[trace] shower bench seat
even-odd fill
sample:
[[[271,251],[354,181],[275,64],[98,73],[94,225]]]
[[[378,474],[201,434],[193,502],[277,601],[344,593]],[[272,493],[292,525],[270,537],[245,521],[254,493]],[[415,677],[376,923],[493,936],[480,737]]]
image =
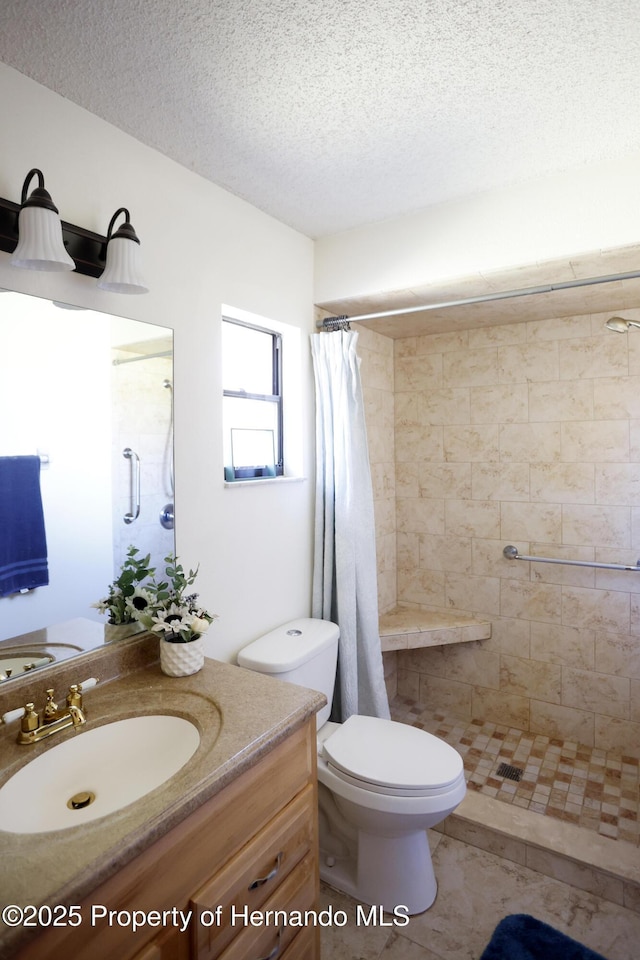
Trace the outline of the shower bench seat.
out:
[[[445,612],[398,607],[382,615],[379,620],[379,629],[382,652],[421,648],[481,640],[491,637],[491,622],[449,611]]]

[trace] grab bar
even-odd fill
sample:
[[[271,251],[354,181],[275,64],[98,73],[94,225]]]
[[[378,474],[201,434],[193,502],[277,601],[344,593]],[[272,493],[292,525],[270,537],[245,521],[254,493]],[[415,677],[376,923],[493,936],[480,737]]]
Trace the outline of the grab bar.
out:
[[[637,562],[635,566],[622,564],[608,563],[604,563],[592,561],[584,561],[521,555],[515,546],[509,545],[504,547],[503,552],[504,557],[511,560],[522,560],[534,562],[540,562],[571,565],[595,568],[636,572],[640,572],[640,558]]]
[[[130,460],[131,468],[131,480],[130,484],[131,498],[131,510],[123,516],[124,524],[131,524],[137,519],[140,513],[140,457],[130,448],[128,447],[123,450],[123,457]]]

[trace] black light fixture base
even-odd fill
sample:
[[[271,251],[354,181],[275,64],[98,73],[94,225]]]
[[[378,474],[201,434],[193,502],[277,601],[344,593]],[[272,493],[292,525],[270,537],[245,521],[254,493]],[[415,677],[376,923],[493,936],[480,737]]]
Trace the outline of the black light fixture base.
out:
[[[62,231],[64,246],[76,265],[75,272],[95,278],[99,278],[105,269],[107,238],[84,228],[62,221]],[[0,252],[13,253],[18,243],[18,217],[20,210],[20,204],[0,198]]]

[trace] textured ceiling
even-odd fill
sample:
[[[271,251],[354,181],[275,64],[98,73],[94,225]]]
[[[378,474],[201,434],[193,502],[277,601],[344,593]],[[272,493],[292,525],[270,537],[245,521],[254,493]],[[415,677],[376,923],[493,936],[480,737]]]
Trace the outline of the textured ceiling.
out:
[[[640,18],[638,0],[179,0],[2,0],[0,7],[0,59],[156,149],[309,236],[316,237],[422,209],[432,204],[640,151]]]

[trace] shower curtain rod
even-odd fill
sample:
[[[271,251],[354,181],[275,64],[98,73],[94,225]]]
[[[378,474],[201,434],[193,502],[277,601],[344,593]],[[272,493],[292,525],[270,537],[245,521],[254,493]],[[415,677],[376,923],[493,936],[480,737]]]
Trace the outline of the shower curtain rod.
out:
[[[129,358],[115,359],[112,361],[112,365],[118,365],[141,361],[144,360],[156,358],[160,358],[172,356],[173,351],[167,351],[137,356]]]
[[[358,316],[329,317],[316,322],[317,329],[334,329],[337,321],[361,321],[403,315],[456,306],[461,306],[553,292],[569,289],[606,283],[610,282],[640,278],[640,271],[629,272],[592,278],[579,279],[552,284],[475,296],[467,298],[377,312]]]

